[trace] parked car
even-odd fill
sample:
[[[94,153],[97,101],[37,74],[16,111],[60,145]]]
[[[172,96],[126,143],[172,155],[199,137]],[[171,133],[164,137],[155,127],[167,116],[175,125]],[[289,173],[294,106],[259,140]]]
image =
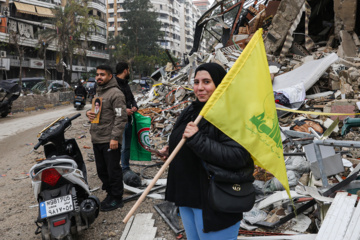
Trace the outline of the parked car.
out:
[[[44,77],[25,77],[27,78],[22,78],[22,85],[21,87],[23,91],[30,90],[38,83],[45,81]],[[8,81],[13,83],[17,83],[19,82],[19,78],[14,78],[12,79],[7,79]]]
[[[47,89],[46,90],[46,85],[45,81],[37,83],[36,85],[31,88],[31,91],[34,92],[55,92],[60,90],[69,89],[70,89],[70,85],[66,82],[61,80],[50,80],[48,81],[49,85]]]
[[[151,78],[147,77],[144,77],[140,79],[136,79],[132,80],[132,84],[140,84],[143,89],[147,89],[148,90],[152,86],[154,82]]]

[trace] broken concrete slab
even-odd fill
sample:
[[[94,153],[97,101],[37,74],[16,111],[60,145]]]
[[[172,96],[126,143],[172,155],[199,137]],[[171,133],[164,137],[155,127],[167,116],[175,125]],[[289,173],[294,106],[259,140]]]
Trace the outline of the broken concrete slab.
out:
[[[343,31],[340,31],[341,44],[338,49],[338,51],[337,53],[340,58],[342,58],[346,59],[350,57],[350,58],[357,57],[357,48],[355,44],[351,35],[346,31],[342,30]]]
[[[355,31],[356,19],[357,1],[355,0],[334,0],[335,26],[335,34],[338,35],[341,30],[351,31]]]
[[[154,227],[155,220],[153,219],[152,218],[153,214],[151,213],[143,213],[141,214],[136,214],[135,217],[133,216],[130,218],[126,225],[120,240],[154,240],[154,239],[156,235],[157,227]],[[141,231],[138,230],[141,229]]]
[[[285,190],[283,191],[278,191],[274,193],[265,199],[255,204],[255,207],[259,209],[263,209],[275,203],[278,203],[282,201],[290,201],[289,197],[286,192]],[[293,199],[306,196],[307,195],[298,194],[298,193],[294,191],[290,191],[290,194]]]

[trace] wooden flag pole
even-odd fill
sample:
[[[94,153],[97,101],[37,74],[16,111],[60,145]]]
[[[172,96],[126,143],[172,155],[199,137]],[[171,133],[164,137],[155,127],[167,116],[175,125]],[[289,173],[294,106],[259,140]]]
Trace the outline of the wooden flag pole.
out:
[[[147,187],[134,205],[123,220],[124,223],[127,223],[130,218],[134,213],[136,210],[144,200],[157,181],[168,166],[177,154],[186,141],[187,140],[183,137],[161,168],[157,173],[154,178]],[[199,114],[194,123],[197,125],[203,117]]]

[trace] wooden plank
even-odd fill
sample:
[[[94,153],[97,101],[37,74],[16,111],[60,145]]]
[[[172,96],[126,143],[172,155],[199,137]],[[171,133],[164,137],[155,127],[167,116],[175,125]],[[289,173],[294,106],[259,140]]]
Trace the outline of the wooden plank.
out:
[[[338,215],[338,218],[336,222],[337,224],[336,225],[338,226],[336,234],[335,234],[331,237],[334,239],[343,239],[343,236],[344,238],[348,226],[354,211],[354,207],[356,202],[357,196],[358,195],[352,195],[350,196],[346,196],[345,198],[345,202],[341,209],[340,215]]]
[[[345,235],[343,239],[346,240],[360,239],[359,238],[360,234],[360,230],[359,226],[360,222],[360,205],[358,202],[358,204],[353,215],[351,219]]]
[[[341,205],[345,197],[344,194],[342,194],[338,193],[335,197],[335,198],[330,208],[327,213],[324,221],[318,233],[316,240],[322,240],[326,239],[328,240],[329,235],[330,236],[333,226],[334,223],[336,219],[336,217],[338,213],[339,207],[337,207],[340,203]]]
[[[337,193],[340,194],[340,199],[339,203],[334,206],[333,207],[334,210],[331,216],[330,217],[330,221],[328,222],[327,229],[327,234],[324,239],[331,240],[329,239],[333,239],[333,237],[336,233],[341,224],[342,223],[338,220],[341,219],[343,208],[345,205],[347,193],[342,193]],[[326,216],[327,218],[327,213]]]
[[[335,239],[333,240],[343,239],[347,231],[348,226],[352,218],[354,207],[356,202],[357,196],[355,195],[348,196],[348,192],[338,192],[329,210],[326,215],[325,219],[318,233],[316,240],[324,240],[322,239],[330,240]]]

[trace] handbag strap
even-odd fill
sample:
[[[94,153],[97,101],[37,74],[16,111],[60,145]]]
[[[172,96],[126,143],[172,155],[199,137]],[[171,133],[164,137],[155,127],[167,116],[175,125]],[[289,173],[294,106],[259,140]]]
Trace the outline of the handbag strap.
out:
[[[206,165],[205,161],[201,159],[202,166],[203,166],[207,174],[209,179],[212,178],[214,177],[210,174],[208,167]]]

